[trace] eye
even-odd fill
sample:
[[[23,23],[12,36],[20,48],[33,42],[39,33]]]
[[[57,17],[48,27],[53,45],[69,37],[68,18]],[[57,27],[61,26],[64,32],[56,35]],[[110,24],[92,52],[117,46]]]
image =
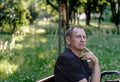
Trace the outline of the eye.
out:
[[[83,36],[84,40],[86,37],[87,36]]]
[[[79,35],[77,36],[75,37],[77,38],[81,38],[83,36]]]

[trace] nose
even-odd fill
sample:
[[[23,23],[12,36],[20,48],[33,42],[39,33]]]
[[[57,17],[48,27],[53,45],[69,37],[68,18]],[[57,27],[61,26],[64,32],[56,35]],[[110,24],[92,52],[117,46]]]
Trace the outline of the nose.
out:
[[[81,37],[81,41],[84,42],[86,39],[83,37]]]

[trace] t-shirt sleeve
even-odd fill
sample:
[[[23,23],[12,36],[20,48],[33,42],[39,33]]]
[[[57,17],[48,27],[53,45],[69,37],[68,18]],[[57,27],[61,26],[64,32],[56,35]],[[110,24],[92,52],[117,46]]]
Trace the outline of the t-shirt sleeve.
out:
[[[77,60],[73,59],[66,58],[65,57],[61,59],[61,62],[63,63],[60,63],[58,69],[59,67],[59,69],[63,74],[63,75],[73,82],[77,82],[85,78],[86,78],[84,74],[84,70],[81,65],[81,64],[76,61]]]

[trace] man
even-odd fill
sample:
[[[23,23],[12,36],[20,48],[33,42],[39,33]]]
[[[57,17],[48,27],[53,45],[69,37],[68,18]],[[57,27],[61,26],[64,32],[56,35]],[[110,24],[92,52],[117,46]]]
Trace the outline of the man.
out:
[[[99,61],[97,57],[87,48],[86,47],[86,34],[84,30],[81,26],[72,26],[74,27],[70,27],[66,32],[66,41],[68,48],[66,48],[66,50],[61,54],[59,56],[56,62],[54,72],[55,77],[53,78],[55,78],[55,82],[100,82],[100,72]]]

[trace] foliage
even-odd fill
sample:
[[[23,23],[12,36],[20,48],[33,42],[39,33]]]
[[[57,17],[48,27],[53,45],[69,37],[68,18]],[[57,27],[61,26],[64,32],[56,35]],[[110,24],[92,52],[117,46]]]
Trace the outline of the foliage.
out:
[[[41,34],[38,34],[34,35],[15,35],[14,37],[16,41],[15,46],[15,47],[11,52],[8,47],[7,50],[3,53],[0,54],[0,82],[2,81],[13,82],[35,82],[35,81],[40,79],[41,75],[44,73],[46,76],[52,74],[53,72],[52,66],[53,67],[54,67],[54,63],[56,59],[57,49],[57,35],[51,34],[39,35]],[[0,35],[4,37],[5,41],[7,40],[10,43],[11,40],[5,39],[11,36],[5,37],[3,36],[5,35]],[[50,69],[49,73],[47,73],[48,69]],[[50,45],[50,44],[54,44],[55,45]],[[9,39],[11,39],[10,37]]]
[[[59,7],[58,0],[0,0],[0,32],[4,32],[11,33],[15,31],[23,25],[34,23],[35,19],[38,18],[42,19],[43,20],[50,19],[54,20],[59,19],[58,11]],[[67,0],[69,8],[68,6],[67,8],[69,12],[68,17],[69,18],[74,18],[75,20],[75,13],[79,13],[79,14],[89,10],[89,8],[91,9],[90,12],[98,13],[96,14],[99,15],[98,12],[102,11],[102,9],[104,10],[103,14],[105,19],[108,20],[110,20],[112,14],[108,8],[106,7],[107,5],[110,6],[110,1],[108,0]],[[89,5],[90,7],[86,7]],[[88,3],[89,1],[89,4]]]
[[[32,30],[33,28],[37,31],[43,29],[45,30],[45,34],[38,33],[38,32],[25,35],[16,35],[14,36],[15,40],[16,40],[14,49],[10,51],[8,47],[7,49],[4,53],[0,53],[0,82],[34,82],[48,76],[53,74],[54,66],[57,57],[58,51],[58,47],[57,24],[50,22],[39,22],[37,21],[34,26],[35,27],[31,27]],[[109,27],[111,27],[112,24],[110,24],[106,23],[105,25],[100,25],[104,28],[107,24],[107,28],[109,30],[101,29],[92,28],[96,26],[89,27],[85,26],[84,26],[87,33],[87,47],[91,49],[95,55],[99,57],[101,67],[101,71],[108,70],[119,70],[120,66],[119,65],[120,55],[119,57],[120,50],[119,52],[120,46],[118,45],[120,45],[119,41],[120,39],[119,35],[115,34],[112,33]],[[10,43],[12,38],[11,39],[11,35],[1,35],[0,36],[2,36],[2,40],[7,41]],[[63,46],[63,51],[64,49],[64,44]]]
[[[27,10],[29,4],[29,0],[28,1],[20,0],[1,0],[0,3],[0,31],[3,32],[10,32],[8,33],[14,32],[14,31],[17,26],[17,25],[21,24],[19,25],[24,24],[29,24],[29,19],[27,18],[30,18],[29,12],[28,8]]]
[[[105,21],[111,21],[112,17],[112,13],[109,6],[108,5],[104,11],[103,16],[103,17]]]
[[[38,17],[40,17],[38,16],[42,13],[41,8],[44,7],[45,7],[45,5],[40,7],[39,4],[43,1],[41,0],[31,0],[30,4],[28,8],[30,10],[30,14],[32,17],[30,20],[30,21],[32,24],[34,20]],[[44,3],[43,2],[43,4],[44,4]]]

